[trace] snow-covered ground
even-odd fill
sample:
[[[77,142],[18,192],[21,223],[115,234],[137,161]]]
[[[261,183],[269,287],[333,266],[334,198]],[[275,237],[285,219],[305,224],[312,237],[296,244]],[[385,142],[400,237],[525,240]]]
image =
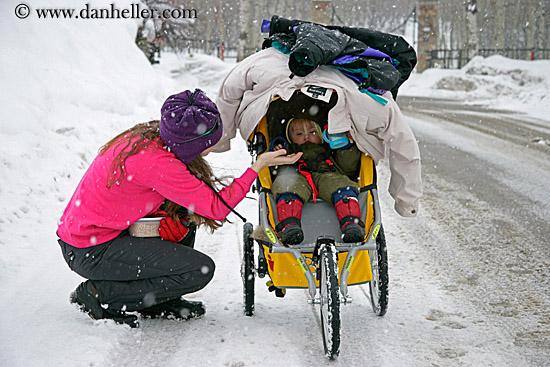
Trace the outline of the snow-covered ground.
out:
[[[56,20],[18,19],[13,15],[17,1],[9,0],[0,4],[0,36],[3,51],[0,57],[0,314],[0,366],[146,366],[207,365],[224,366],[318,365],[325,364],[316,308],[312,310],[303,291],[289,291],[285,299],[277,299],[257,282],[257,314],[251,319],[241,314],[242,291],[239,271],[241,224],[237,218],[214,235],[200,231],[196,247],[212,256],[218,265],[213,282],[206,289],[190,297],[206,301],[207,313],[203,319],[186,323],[146,319],[138,330],[102,321],[93,321],[68,304],[68,295],[82,279],[64,264],[56,239],[57,221],[81,177],[101,145],[114,135],[136,123],[156,118],[163,100],[173,92],[199,87],[214,98],[221,81],[233,65],[205,55],[183,56],[164,54],[159,65],[151,66],[134,43],[137,22],[129,20]],[[450,296],[414,263],[422,260],[407,251],[417,245],[406,241],[407,220],[396,217],[387,193],[387,171],[382,164],[381,171],[383,211],[392,243],[391,290],[401,294],[400,302],[390,301],[390,312],[381,320],[371,315],[364,287],[352,288],[354,303],[343,308],[343,340],[341,358],[335,364],[366,365],[366,360],[382,366],[452,364],[457,356],[466,365],[520,365],[524,362],[512,343],[490,326],[460,312],[461,301]],[[550,114],[550,61],[512,61],[498,56],[485,59],[476,58],[462,70],[430,70],[413,76],[402,88],[402,94],[451,98],[520,111],[536,118],[547,118]],[[222,172],[238,175],[248,166],[249,158],[243,143],[236,139],[230,152],[208,157]],[[256,221],[256,201],[247,198],[237,209],[252,221]],[[40,2],[41,7],[74,7],[74,2],[67,0],[45,0]],[[434,350],[432,359],[415,350],[418,342]],[[90,6],[108,6],[107,1],[89,0]],[[498,344],[478,341],[502,338]],[[119,7],[130,6],[128,1],[116,1]],[[425,294],[430,294],[430,304],[426,305]]]
[[[452,99],[475,105],[482,105],[492,108],[504,109],[521,113],[537,118],[548,120],[550,112],[550,60],[537,60],[533,61],[515,60],[496,55],[485,58],[476,57],[460,70],[440,69],[429,69],[421,73],[414,73],[408,81],[400,88],[400,95],[405,95]]]

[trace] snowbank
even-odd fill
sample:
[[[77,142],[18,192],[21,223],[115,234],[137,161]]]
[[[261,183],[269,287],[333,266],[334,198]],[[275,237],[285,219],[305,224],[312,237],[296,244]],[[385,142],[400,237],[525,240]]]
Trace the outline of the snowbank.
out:
[[[546,119],[550,114],[550,71],[550,60],[543,60],[527,61],[510,59],[500,56],[491,56],[486,58],[476,57],[460,70],[438,69],[429,69],[421,73],[414,73],[400,90],[400,95],[424,96],[464,100],[470,103],[488,105],[492,107],[517,111],[537,118]]]
[[[68,291],[81,281],[63,262],[56,240],[57,221],[80,178],[101,145],[116,133],[140,122],[157,117],[161,104],[173,82],[157,74],[134,42],[138,24],[133,20],[37,19],[35,15],[25,19],[17,19],[14,10],[19,1],[9,0],[0,3],[0,32],[2,43],[0,58],[0,245],[0,343],[3,347],[0,353],[0,366],[78,365],[63,352],[68,348],[80,355],[87,365],[99,364],[109,349],[116,346],[117,341],[126,331],[101,325],[95,330],[80,330],[75,325],[76,312],[68,304]],[[27,1],[29,7],[78,8],[86,3],[66,0]],[[107,7],[111,1],[88,0],[91,7]],[[129,7],[130,1],[116,1],[117,8]]]
[[[81,177],[97,153],[99,147],[116,134],[140,122],[158,118],[161,104],[169,94],[200,86],[213,98],[220,82],[232,66],[212,57],[200,55],[181,57],[165,54],[160,65],[151,66],[134,41],[138,24],[136,20],[38,19],[32,15],[25,19],[18,19],[13,12],[19,1],[9,0],[0,3],[0,31],[3,51],[0,56],[0,199],[0,343],[3,347],[0,357],[0,366],[55,366],[102,365],[107,355],[117,348],[129,331],[122,327],[100,323],[94,328],[81,328],[83,322],[90,323],[68,303],[68,294],[82,279],[68,269],[62,258],[55,233],[58,220]],[[92,9],[110,7],[111,0],[92,0],[77,3],[69,0],[45,0],[26,3],[32,8],[82,8],[87,2]],[[114,1],[118,9],[130,8],[131,1]]]
[[[0,122],[0,166],[3,172],[0,178],[0,231],[27,231],[26,226],[18,226],[23,222],[51,222],[50,211],[45,211],[44,205],[62,205],[71,189],[61,182],[74,175],[74,168],[85,169],[98,149],[98,141],[104,141],[115,132],[131,125],[130,121],[141,114],[144,120],[155,116],[159,101],[166,95],[162,82],[134,42],[138,23],[134,20],[39,19],[31,14],[27,19],[18,19],[13,12],[19,1],[9,0],[0,4],[0,29],[3,51],[0,57],[0,110],[2,114]],[[58,8],[79,8],[74,2],[65,0],[51,0],[29,5],[33,10],[36,6]],[[0,242],[0,251],[16,256],[18,252],[6,251],[6,246],[26,246],[19,243],[8,243],[5,236]],[[107,7],[108,1],[89,1],[91,7]],[[37,200],[37,195],[49,197],[55,204]],[[128,7],[130,2],[118,1],[118,8]],[[6,262],[6,254],[1,259]]]

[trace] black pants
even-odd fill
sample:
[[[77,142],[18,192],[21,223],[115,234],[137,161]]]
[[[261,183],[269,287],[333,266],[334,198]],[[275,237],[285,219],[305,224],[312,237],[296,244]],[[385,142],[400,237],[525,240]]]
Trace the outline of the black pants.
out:
[[[182,295],[200,290],[208,284],[213,277],[215,265],[212,259],[206,255],[193,249],[195,231],[191,231],[181,243],[175,243],[157,238],[146,238],[132,237],[126,231],[114,239],[105,243],[86,248],[77,248],[59,240],[63,255],[70,268],[78,274],[92,281],[98,292],[99,300],[102,304],[107,304],[109,308],[133,311],[141,309],[176,298]]]

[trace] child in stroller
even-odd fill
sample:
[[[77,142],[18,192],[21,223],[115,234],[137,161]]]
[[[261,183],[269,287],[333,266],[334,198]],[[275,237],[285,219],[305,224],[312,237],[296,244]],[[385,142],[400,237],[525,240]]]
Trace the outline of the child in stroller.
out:
[[[303,156],[296,165],[279,168],[272,187],[272,191],[277,203],[277,213],[279,220],[276,230],[285,245],[299,244],[305,239],[300,223],[303,204],[311,199],[315,202],[318,198],[334,204],[342,235],[343,242],[362,242],[365,235],[365,226],[361,219],[361,211],[358,200],[359,186],[356,180],[350,179],[357,177],[361,157],[361,153],[347,133],[347,138],[340,139],[336,145],[332,144],[327,133],[323,134],[319,125],[312,120],[301,118],[293,118],[288,121],[285,138],[279,136],[273,140],[270,149],[275,150],[286,148],[289,153],[303,152]]]

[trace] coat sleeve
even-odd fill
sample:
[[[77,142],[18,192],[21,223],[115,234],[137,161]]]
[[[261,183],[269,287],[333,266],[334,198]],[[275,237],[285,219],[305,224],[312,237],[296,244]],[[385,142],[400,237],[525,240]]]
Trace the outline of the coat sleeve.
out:
[[[257,176],[256,172],[249,168],[238,178],[234,179],[232,183],[219,191],[219,197],[206,184],[191,173],[183,162],[176,158],[174,154],[159,150],[149,150],[138,160],[134,159],[128,168],[134,173],[132,180],[143,187],[151,188],[162,196],[204,217],[216,220],[223,220],[229,215],[230,209],[222,202],[224,201],[232,208],[236,207],[245,197]]]
[[[237,116],[245,91],[253,89],[254,83],[249,76],[251,63],[250,62],[251,58],[249,57],[235,66],[224,79],[219,90],[216,102],[217,107],[220,112],[223,125],[224,132],[219,144],[213,151],[219,152],[228,151],[230,148],[230,140],[236,136],[237,127]]]
[[[338,56],[345,54],[354,54],[366,50],[367,46],[363,43],[352,38],[336,30],[330,30],[320,25],[311,23],[302,23],[296,30],[296,42],[291,51],[289,58],[289,68],[296,76],[306,76],[319,66],[328,64]]]
[[[395,102],[391,101],[390,106],[388,123],[385,129],[379,130],[379,137],[382,138],[389,149],[389,162],[391,174],[389,186],[389,192],[395,201],[395,209],[400,215],[405,217],[416,216],[419,209],[419,200],[422,194],[421,181],[421,162],[419,148],[415,137],[398,106]]]
[[[356,177],[358,172],[361,158],[361,152],[356,145],[352,145],[349,149],[338,149],[334,150],[333,155],[338,166],[342,171],[346,175],[351,178],[354,176]]]

